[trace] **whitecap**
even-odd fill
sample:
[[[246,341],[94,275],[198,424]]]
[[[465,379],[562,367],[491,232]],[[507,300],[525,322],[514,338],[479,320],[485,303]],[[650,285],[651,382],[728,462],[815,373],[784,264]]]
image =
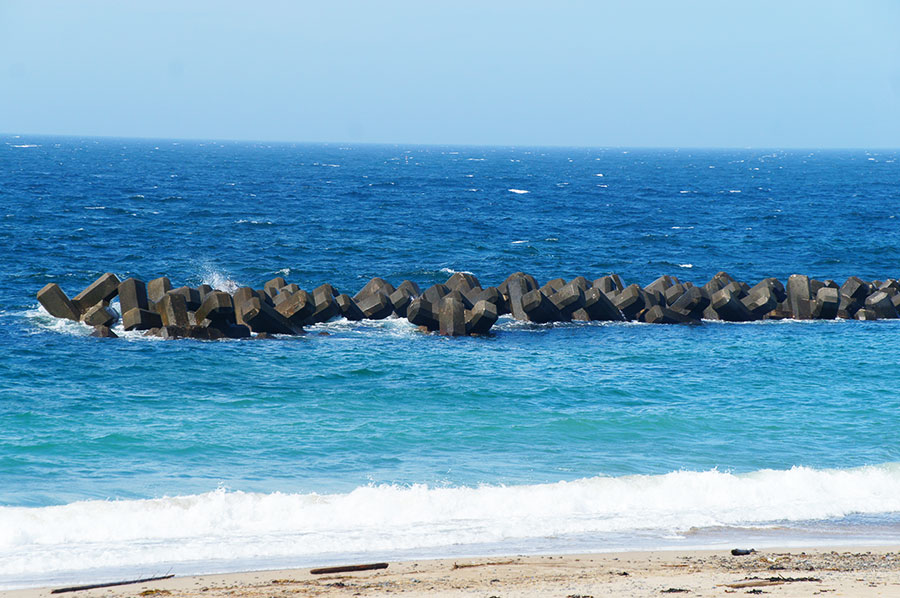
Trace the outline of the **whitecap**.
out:
[[[517,194],[526,194],[531,192],[527,190],[518,189],[514,189],[510,188],[512,189],[508,189],[509,192]]]
[[[693,264],[687,263],[683,264],[678,264],[679,267],[688,269],[693,268]]]
[[[462,270],[455,270],[447,267],[443,267],[438,271],[452,275],[458,273],[474,275],[474,273],[470,271]]]

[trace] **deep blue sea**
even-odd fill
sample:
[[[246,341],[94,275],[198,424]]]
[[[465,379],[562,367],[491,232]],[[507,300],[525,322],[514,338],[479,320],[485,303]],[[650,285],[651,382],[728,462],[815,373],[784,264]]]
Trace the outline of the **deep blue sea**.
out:
[[[900,152],[622,149],[326,145],[3,136],[0,144],[0,588],[159,574],[181,574],[395,558],[651,548],[900,543],[900,321],[773,322],[671,326],[624,323],[525,324],[502,317],[488,338],[447,338],[420,333],[404,319],[314,325],[304,337],[263,341],[163,341],[128,332],[119,339],[90,339],[86,325],[55,320],[39,307],[34,294],[50,281],[73,296],[104,272],[231,290],[282,276],[308,290],[327,282],[352,295],[374,276],[429,286],[460,270],[474,273],[486,287],[519,270],[545,280],[617,273],[628,283],[648,284],[664,273],[701,284],[721,269],[746,282],[799,273],[822,279],[900,277]]]

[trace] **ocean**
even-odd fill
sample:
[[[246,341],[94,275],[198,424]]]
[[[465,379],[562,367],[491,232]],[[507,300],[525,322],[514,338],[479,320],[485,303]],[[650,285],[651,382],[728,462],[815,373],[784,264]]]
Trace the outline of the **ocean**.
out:
[[[601,551],[635,549],[892,544],[900,543],[900,321],[775,321],[678,326],[581,322],[534,325],[502,317],[486,338],[448,338],[422,333],[404,319],[318,324],[298,338],[233,341],[160,340],[126,332],[119,339],[93,339],[83,324],[53,319],[40,308],[34,294],[50,281],[74,295],[104,272],[232,290],[280,276],[309,290],[326,282],[352,295],[374,276],[428,286],[459,272],[473,272],[485,287],[523,270],[540,280],[614,274],[645,286],[664,273],[702,284],[721,269],[748,283],[798,273],[822,279],[900,277],[900,151],[675,150],[250,143],[22,136],[0,137],[0,589],[139,577],[439,556]]]

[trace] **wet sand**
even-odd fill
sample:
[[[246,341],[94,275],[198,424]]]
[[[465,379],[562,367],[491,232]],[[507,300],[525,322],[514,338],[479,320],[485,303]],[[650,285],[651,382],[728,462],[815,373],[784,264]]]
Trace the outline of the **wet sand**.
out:
[[[233,574],[194,576],[53,595],[74,598],[278,598],[294,596],[469,596],[492,597],[557,596],[561,598],[584,598],[604,596],[691,596],[766,595],[788,597],[815,596],[900,597],[900,547],[817,549],[766,549],[744,556],[732,556],[729,551],[661,551],[552,556],[522,556],[425,560],[390,563],[386,569],[347,573],[314,575],[307,569],[249,572]],[[2,598],[49,598],[52,587],[0,592]]]

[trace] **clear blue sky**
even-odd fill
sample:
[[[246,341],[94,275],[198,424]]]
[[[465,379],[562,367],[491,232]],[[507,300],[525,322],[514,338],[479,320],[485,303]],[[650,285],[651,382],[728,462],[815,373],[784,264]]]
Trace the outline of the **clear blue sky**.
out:
[[[900,147],[900,1],[777,1],[467,2],[340,2],[167,2],[0,0],[0,133],[313,141],[605,146]]]

